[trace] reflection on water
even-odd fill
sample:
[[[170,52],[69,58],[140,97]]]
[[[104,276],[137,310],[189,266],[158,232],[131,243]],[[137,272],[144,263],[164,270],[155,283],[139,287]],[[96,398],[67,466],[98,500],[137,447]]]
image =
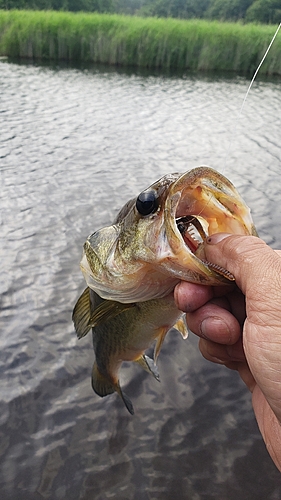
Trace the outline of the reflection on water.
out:
[[[280,476],[268,456],[260,436],[252,413],[250,396],[236,374],[206,362],[198,353],[197,340],[192,336],[184,342],[174,331],[167,337],[159,361],[161,384],[135,366],[127,365],[122,371],[122,382],[134,403],[136,414],[131,418],[116,394],[102,400],[91,391],[90,378],[93,355],[90,337],[77,342],[71,322],[72,308],[84,285],[79,266],[82,245],[87,235],[111,220],[124,202],[164,174],[206,164],[218,169],[232,180],[251,207],[260,235],[276,249],[281,245],[279,230],[280,196],[280,80],[261,80],[255,83],[241,117],[239,112],[248,82],[242,77],[231,78],[143,74],[109,68],[80,69],[11,64],[0,61],[1,109],[0,117],[1,211],[1,386],[1,499],[137,499],[273,499],[281,498]]]

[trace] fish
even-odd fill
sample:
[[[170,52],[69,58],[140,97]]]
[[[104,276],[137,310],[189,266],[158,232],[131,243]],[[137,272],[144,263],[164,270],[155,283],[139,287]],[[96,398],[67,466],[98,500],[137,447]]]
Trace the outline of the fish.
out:
[[[179,331],[183,338],[187,338],[188,332],[183,313],[177,309],[173,296],[174,287],[181,281],[216,286],[235,282],[235,277],[225,269],[205,260],[204,245],[207,237],[218,232],[246,235],[257,235],[250,210],[232,183],[216,170],[206,166],[200,166],[183,173],[167,174],[127,202],[120,211],[112,224],[97,230],[86,238],[80,265],[87,286],[74,307],[72,318],[77,335],[80,340],[92,329],[95,360],[92,371],[92,387],[96,394],[103,397],[115,392],[120,396],[129,412],[134,415],[133,403],[120,387],[119,372],[123,361],[133,361],[152,374],[156,380],[160,380],[156,362],[166,334],[173,328]],[[146,355],[146,350],[155,343],[153,359]]]

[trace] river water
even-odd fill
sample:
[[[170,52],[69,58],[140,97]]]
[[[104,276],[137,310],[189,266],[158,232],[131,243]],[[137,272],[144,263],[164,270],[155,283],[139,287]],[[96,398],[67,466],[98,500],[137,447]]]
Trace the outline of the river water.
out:
[[[85,286],[79,265],[83,242],[89,233],[111,221],[125,201],[166,173],[187,170],[204,163],[219,170],[232,180],[251,208],[260,236],[275,248],[281,248],[280,222],[281,130],[280,116],[281,80],[256,80],[240,117],[239,112],[249,81],[241,76],[177,75],[155,74],[100,67],[84,68],[55,67],[0,61],[1,265],[0,440],[0,488],[2,500],[66,499],[71,500],[153,500],[186,499],[281,500],[281,479],[264,446],[253,415],[250,395],[236,373],[205,361],[198,352],[197,339],[192,334],[185,342],[174,330],[167,336],[159,358],[160,384],[136,366],[129,365],[122,368],[122,384],[135,406],[135,416],[129,414],[116,394],[102,399],[93,393],[90,382],[93,353],[90,334],[78,342],[71,321],[72,307]]]

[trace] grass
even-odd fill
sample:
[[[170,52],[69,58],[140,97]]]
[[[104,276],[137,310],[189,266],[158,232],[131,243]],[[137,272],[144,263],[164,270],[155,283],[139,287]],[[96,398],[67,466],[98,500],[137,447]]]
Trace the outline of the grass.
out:
[[[115,65],[128,65],[152,68],[231,71],[251,73],[256,69],[276,29],[275,26],[232,23],[223,23],[214,21],[147,18],[91,13],[77,13],[50,11],[32,11],[14,10],[12,11],[0,11],[0,55],[35,59],[97,62]],[[281,34],[276,39],[260,71],[265,74],[281,74]]]

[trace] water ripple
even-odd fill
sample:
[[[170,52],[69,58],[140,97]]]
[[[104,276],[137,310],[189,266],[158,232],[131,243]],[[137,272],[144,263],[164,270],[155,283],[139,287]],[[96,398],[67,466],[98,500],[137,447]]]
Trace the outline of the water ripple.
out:
[[[3,499],[88,499],[103,500],[111,498],[140,500],[199,499],[275,499],[281,496],[280,479],[264,448],[252,413],[250,396],[235,374],[204,361],[198,353],[197,342],[193,337],[184,342],[172,331],[165,343],[159,361],[162,385],[135,367],[125,366],[122,372],[122,382],[135,405],[136,414],[133,418],[127,414],[117,394],[102,400],[91,391],[90,378],[93,355],[90,337],[78,342],[71,323],[71,310],[84,285],[79,265],[83,242],[89,233],[112,220],[124,202],[164,174],[207,164],[223,172],[236,184],[250,206],[261,236],[276,248],[280,246],[280,117],[277,111],[280,101],[280,82],[263,80],[254,84],[241,117],[239,112],[248,83],[244,78],[144,75],[107,69],[80,70],[11,64],[0,60],[1,109],[0,113],[1,201],[0,250],[2,269],[0,281],[1,305],[0,371],[1,375],[0,417],[1,495]]]

